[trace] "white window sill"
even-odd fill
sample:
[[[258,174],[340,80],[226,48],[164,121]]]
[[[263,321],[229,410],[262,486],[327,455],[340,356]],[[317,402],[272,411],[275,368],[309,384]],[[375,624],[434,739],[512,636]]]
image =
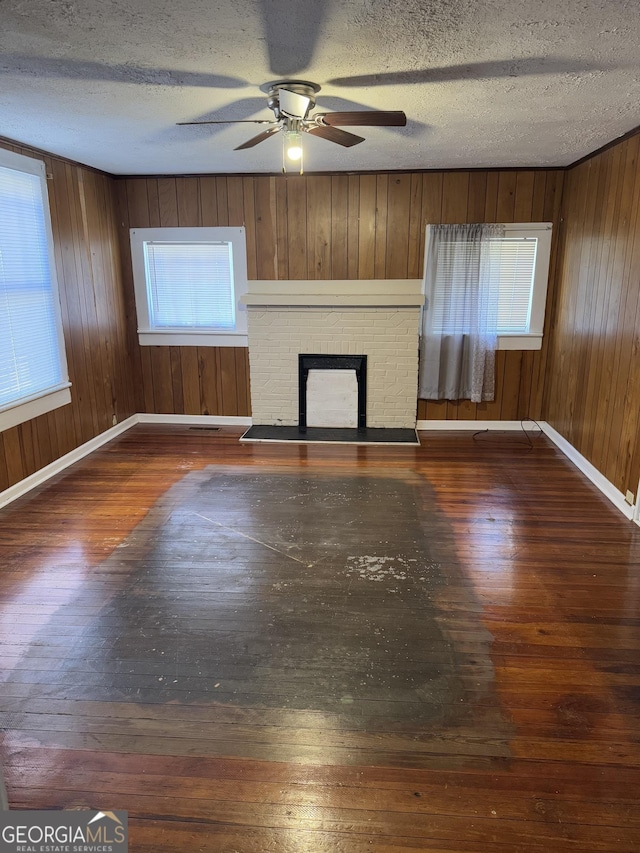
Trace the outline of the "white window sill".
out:
[[[0,432],[13,427],[68,404],[72,401],[69,385],[64,387],[0,412]]]
[[[497,350],[540,350],[542,346],[542,334],[527,334],[525,335],[498,335]]]
[[[139,342],[141,346],[192,346],[215,347],[248,347],[248,337],[246,333],[234,332],[176,332],[172,331],[158,332],[142,331],[138,330]]]

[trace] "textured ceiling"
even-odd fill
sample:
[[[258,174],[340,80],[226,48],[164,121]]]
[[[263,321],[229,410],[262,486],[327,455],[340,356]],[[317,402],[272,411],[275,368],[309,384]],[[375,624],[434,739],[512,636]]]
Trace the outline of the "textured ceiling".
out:
[[[637,0],[415,0],[107,0],[0,0],[0,135],[118,174],[278,172],[282,161],[279,135],[242,152],[232,149],[261,130],[261,125],[243,124],[177,128],[176,122],[203,119],[273,118],[259,85],[288,75],[321,84],[317,107],[325,111],[361,109],[404,109],[409,120],[405,128],[357,128],[366,141],[349,149],[305,135],[306,172],[509,166],[564,166],[640,124],[640,18]]]

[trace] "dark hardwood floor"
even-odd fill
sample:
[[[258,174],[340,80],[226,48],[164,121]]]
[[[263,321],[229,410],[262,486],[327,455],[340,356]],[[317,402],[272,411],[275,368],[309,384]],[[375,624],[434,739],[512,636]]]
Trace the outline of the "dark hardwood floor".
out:
[[[422,447],[238,444],[239,431],[140,425],[0,513],[0,621],[2,757],[12,809],[92,808],[128,810],[132,853],[199,851],[210,853],[352,853],[421,850],[436,853],[631,853],[640,850],[640,529],[622,517],[543,436],[529,448],[522,434],[421,434]]]

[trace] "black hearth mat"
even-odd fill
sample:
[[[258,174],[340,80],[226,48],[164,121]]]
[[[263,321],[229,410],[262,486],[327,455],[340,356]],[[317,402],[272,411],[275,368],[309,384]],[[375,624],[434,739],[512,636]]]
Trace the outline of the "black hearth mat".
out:
[[[416,430],[408,428],[366,428],[360,429],[352,428],[308,427],[305,433],[299,431],[297,426],[252,425],[240,438],[240,442],[276,442],[321,443],[327,442],[357,444],[405,444],[419,447],[420,443]]]

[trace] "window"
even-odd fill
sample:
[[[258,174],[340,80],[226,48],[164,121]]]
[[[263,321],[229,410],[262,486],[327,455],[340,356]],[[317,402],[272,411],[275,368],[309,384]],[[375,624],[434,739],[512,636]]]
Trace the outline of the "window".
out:
[[[498,349],[540,349],[542,340],[550,255],[551,223],[519,223],[505,225],[505,237],[489,239],[483,246],[482,264],[498,281],[499,300],[498,305]],[[465,242],[455,244],[455,251],[448,253],[446,263],[439,262],[436,276],[439,299],[447,299],[447,293],[455,292],[458,275],[461,288],[464,284],[465,256]],[[456,317],[456,327],[460,328],[463,319]],[[436,331],[447,335],[448,330],[444,328]],[[460,310],[464,304],[464,300],[459,300]],[[437,316],[445,312],[436,311]]]
[[[247,288],[245,228],[151,228],[130,230],[139,338],[142,345],[180,345],[247,346],[246,308],[238,301]]]
[[[53,254],[53,245],[44,162],[0,149],[0,430],[4,430],[71,402]]]

